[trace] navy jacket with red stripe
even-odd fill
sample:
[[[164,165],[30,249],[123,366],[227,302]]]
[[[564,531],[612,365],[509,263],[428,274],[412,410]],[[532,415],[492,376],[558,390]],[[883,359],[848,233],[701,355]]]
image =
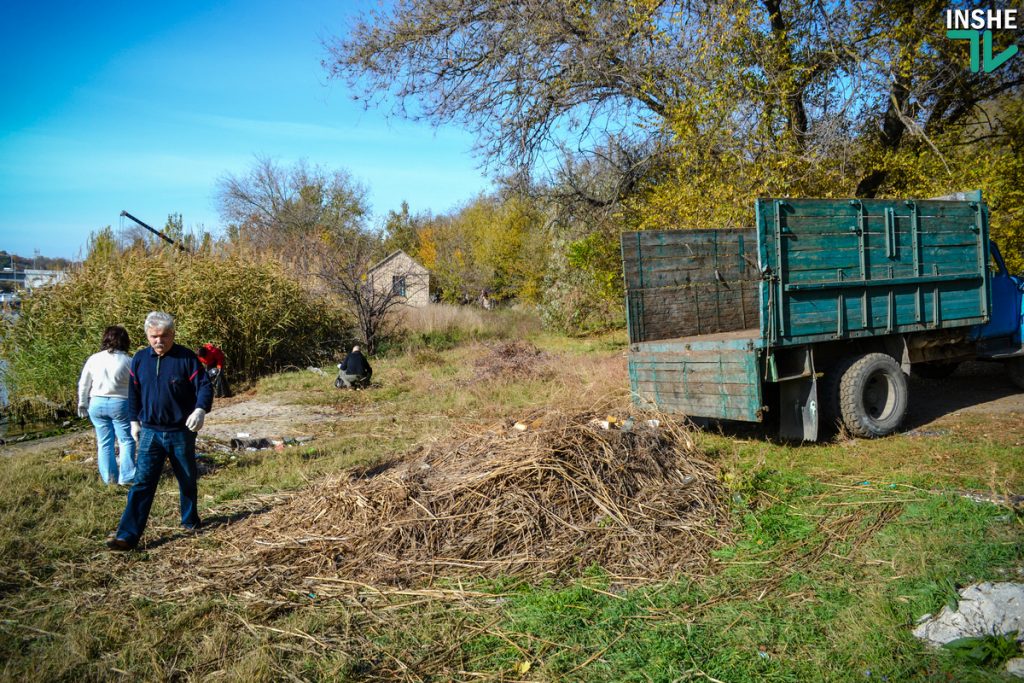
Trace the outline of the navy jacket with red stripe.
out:
[[[204,367],[191,350],[178,344],[174,344],[163,356],[158,356],[152,348],[143,349],[133,356],[130,368],[131,376],[129,384],[129,412],[131,421],[140,421],[144,427],[159,431],[173,431],[186,429],[185,420],[197,407],[209,412],[212,408],[213,392]]]

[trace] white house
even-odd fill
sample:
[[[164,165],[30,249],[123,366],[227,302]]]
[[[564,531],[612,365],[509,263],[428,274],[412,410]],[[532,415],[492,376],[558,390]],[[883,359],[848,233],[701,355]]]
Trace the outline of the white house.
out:
[[[426,307],[429,303],[429,271],[414,260],[402,250],[396,250],[369,269],[368,277],[374,289],[380,291],[389,290],[405,300],[406,304],[413,307]]]

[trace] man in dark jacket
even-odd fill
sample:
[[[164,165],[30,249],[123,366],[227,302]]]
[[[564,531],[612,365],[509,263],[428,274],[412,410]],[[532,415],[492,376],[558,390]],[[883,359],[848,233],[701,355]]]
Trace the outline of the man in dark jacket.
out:
[[[174,343],[175,330],[173,317],[163,312],[152,312],[145,319],[145,332],[151,348],[136,352],[131,361],[129,391],[129,412],[132,436],[138,440],[136,481],[128,493],[126,506],[115,536],[107,542],[113,550],[131,550],[136,547],[145,529],[165,460],[169,460],[179,486],[182,527],[191,530],[199,529],[201,523],[197,510],[197,470],[195,458],[196,433],[202,428],[205,415],[212,407],[212,391],[204,367],[192,351]]]
[[[334,386],[338,388],[345,387],[355,389],[362,387],[369,386],[372,373],[372,368],[361,352],[359,346],[355,345],[342,363],[338,365],[339,374]]]

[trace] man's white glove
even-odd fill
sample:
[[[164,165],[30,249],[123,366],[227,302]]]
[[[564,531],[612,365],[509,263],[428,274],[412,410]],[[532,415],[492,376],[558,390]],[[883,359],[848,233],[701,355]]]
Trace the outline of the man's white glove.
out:
[[[141,423],[137,421],[131,421],[130,424],[130,429],[132,438],[138,443],[141,430]]]
[[[197,432],[203,427],[206,411],[200,408],[196,408],[186,420],[186,426],[190,431]]]
[[[88,404],[78,404],[77,411],[78,417],[82,418],[86,418],[89,416],[88,411]]]

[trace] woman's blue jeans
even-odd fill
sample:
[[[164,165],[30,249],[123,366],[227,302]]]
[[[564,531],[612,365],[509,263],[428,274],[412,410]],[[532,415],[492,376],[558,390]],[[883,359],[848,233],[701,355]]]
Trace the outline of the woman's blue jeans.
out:
[[[195,457],[196,434],[188,430],[158,431],[142,427],[139,438],[137,479],[128,494],[126,506],[117,531],[117,537],[132,543],[137,543],[145,529],[161,475],[165,459],[169,461],[178,483],[180,496],[181,523],[185,528],[194,529],[201,525],[197,509],[197,482],[198,472]]]
[[[136,474],[136,445],[131,433],[128,415],[128,399],[109,397],[90,397],[88,410],[89,416],[95,428],[97,443],[97,457],[99,472],[102,480],[107,484],[118,483],[124,485],[133,484]],[[115,450],[115,435],[120,447],[120,465]]]

